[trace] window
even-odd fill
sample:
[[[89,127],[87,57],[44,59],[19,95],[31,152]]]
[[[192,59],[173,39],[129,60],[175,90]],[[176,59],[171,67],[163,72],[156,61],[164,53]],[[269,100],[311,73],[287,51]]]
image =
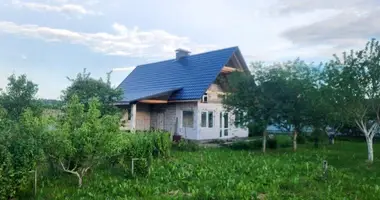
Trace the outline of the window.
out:
[[[213,128],[213,126],[214,122],[213,124],[214,113],[211,111],[205,111],[201,112],[201,127],[206,128],[204,127],[212,128]]]
[[[194,112],[192,111],[183,111],[183,116],[182,123],[183,127],[192,128],[193,128],[194,121],[193,114],[194,116]]]
[[[223,117],[224,119],[224,128],[228,128],[228,113],[224,113]]]
[[[209,111],[208,114],[208,127],[211,128],[213,127],[213,112]]]
[[[201,127],[206,127],[207,125],[207,112],[202,112],[201,115]]]
[[[208,99],[208,96],[206,92],[202,97],[202,101],[203,103],[207,103]]]
[[[236,112],[235,115],[235,119],[234,121],[235,127],[241,127],[239,128],[243,127],[244,123],[244,113],[240,112]]]

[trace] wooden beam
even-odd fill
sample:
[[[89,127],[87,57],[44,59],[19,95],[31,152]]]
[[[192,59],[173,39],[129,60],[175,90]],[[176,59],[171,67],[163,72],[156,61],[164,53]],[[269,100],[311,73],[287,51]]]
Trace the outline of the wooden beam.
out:
[[[237,57],[235,52],[233,55],[234,59],[235,58],[238,65],[240,69],[243,69],[244,69],[241,63],[240,62],[240,61]],[[242,71],[243,71],[244,70],[242,70]]]
[[[142,100],[138,101],[141,103],[156,104],[165,104],[169,102],[166,100],[155,100],[151,99],[153,100]]]
[[[208,90],[207,93],[210,94],[215,93],[213,94],[224,95],[227,93],[218,91],[212,91]]]
[[[172,100],[167,102],[172,103],[178,103],[191,102],[196,102],[199,100]]]
[[[230,73],[236,71],[242,72],[244,70],[237,69],[232,67],[226,66],[224,66],[221,71],[221,73]]]

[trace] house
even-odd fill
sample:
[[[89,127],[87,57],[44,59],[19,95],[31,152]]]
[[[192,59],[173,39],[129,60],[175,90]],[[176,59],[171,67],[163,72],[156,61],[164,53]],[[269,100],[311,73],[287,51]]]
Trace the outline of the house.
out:
[[[157,129],[169,131],[173,134],[178,134],[185,138],[195,140],[202,140],[226,138],[239,137],[248,137],[248,129],[235,126],[234,121],[235,117],[233,113],[226,112],[222,104],[222,100],[225,93],[228,82],[226,78],[231,72],[240,71],[243,73],[249,73],[248,68],[238,47],[232,47],[224,49],[198,54],[191,55],[190,52],[182,49],[177,49],[174,58],[169,60],[137,66],[125,79],[119,86],[124,92],[123,99],[116,105],[126,111],[122,120],[122,125],[123,129],[135,130],[144,130]]]

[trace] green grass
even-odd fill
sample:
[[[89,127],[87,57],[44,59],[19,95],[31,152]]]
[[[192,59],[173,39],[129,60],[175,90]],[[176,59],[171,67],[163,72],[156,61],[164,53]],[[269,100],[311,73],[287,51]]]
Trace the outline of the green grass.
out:
[[[166,160],[154,160],[151,175],[147,177],[131,178],[125,176],[115,169],[96,169],[84,178],[84,186],[80,190],[76,186],[76,180],[74,176],[65,174],[58,178],[42,177],[40,181],[38,199],[45,199],[256,199],[376,199],[380,198],[380,180],[376,178],[380,171],[380,144],[375,144],[375,163],[370,166],[366,164],[366,143],[344,142],[338,142],[333,146],[321,146],[318,150],[303,144],[295,154],[290,148],[286,149],[271,150],[265,155],[259,152],[245,151],[236,151],[228,149],[207,149],[194,152],[173,152],[171,158]],[[322,175],[322,160],[327,160],[329,164],[329,170],[327,178]]]

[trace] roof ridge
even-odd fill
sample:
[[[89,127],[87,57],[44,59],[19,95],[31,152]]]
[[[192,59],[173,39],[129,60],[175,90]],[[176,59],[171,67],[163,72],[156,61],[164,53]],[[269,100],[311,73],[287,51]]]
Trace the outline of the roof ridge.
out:
[[[224,48],[220,49],[217,49],[209,51],[189,55],[188,57],[196,56],[205,54],[212,53],[219,51],[228,50],[226,49],[231,49],[235,48],[238,49],[238,46],[233,46],[231,47]],[[171,58],[173,59],[169,59],[155,62],[149,63],[138,65],[137,64],[136,69],[137,67],[141,67],[147,65],[162,63],[163,62],[174,61],[177,59],[173,58],[175,59]]]

